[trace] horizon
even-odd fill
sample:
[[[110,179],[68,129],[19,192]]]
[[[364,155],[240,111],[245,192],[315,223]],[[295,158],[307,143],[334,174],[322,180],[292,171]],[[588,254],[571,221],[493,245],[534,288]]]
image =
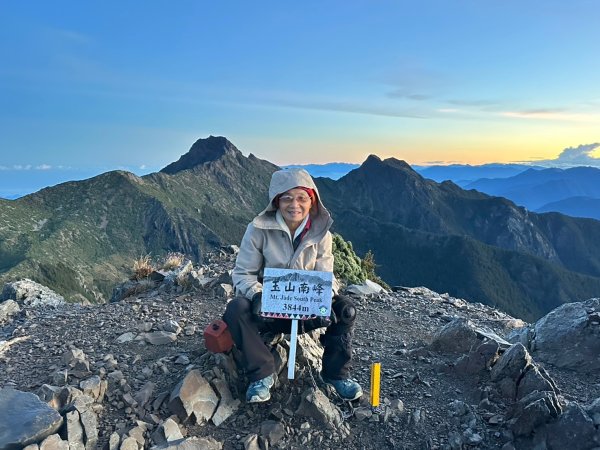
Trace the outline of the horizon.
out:
[[[600,86],[596,81],[600,60],[593,58],[600,33],[595,23],[600,3],[576,0],[567,5],[558,0],[502,3],[430,0],[421,3],[350,1],[339,5],[310,1],[291,6],[269,1],[254,6],[237,0],[223,5],[183,0],[174,5],[135,2],[124,8],[118,2],[88,3],[59,0],[6,5],[0,18],[0,54],[5,62],[0,70],[0,172],[4,180],[41,176],[49,171],[93,174],[121,168],[140,174],[159,170],[185,153],[199,136],[222,135],[231,140],[244,154],[253,153],[278,165],[323,164],[333,161],[363,162],[369,154],[406,160],[410,165],[512,163],[600,166],[600,132]]]
[[[137,168],[120,166],[112,168],[80,168],[72,167],[28,166],[8,167],[0,165],[0,193],[0,199],[14,200],[39,191],[39,190],[67,182],[82,181],[108,172],[120,170],[133,173],[137,176],[143,176],[158,172],[169,164],[176,161],[179,157],[161,167],[154,168],[144,167]],[[435,167],[465,167],[474,168],[490,166],[521,166],[526,167],[547,169],[551,168],[566,169],[578,167],[590,167],[600,169],[600,166],[574,163],[583,154],[585,158],[590,153],[590,149],[600,149],[600,143],[579,147],[575,149],[565,149],[557,159],[537,162],[510,162],[506,163],[492,162],[480,164],[471,164],[455,163],[441,164],[435,161],[430,164],[414,164],[404,161],[417,171]],[[318,168],[336,165],[343,165],[356,166],[352,170],[361,166],[370,154],[383,160],[388,158],[371,153],[358,163],[338,161],[323,163],[289,164],[281,165],[282,168],[291,167],[304,167],[311,166]],[[26,185],[14,186],[24,179],[23,174],[36,173],[41,176],[34,182],[30,182]],[[250,153],[238,149],[247,158]],[[255,156],[263,160],[260,154]]]

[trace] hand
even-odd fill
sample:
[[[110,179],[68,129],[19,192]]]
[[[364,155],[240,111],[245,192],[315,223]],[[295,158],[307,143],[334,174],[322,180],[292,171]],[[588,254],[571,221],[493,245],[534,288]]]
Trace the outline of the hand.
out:
[[[251,304],[252,314],[256,316],[257,316],[261,317],[262,301],[262,292],[258,292],[252,297]]]

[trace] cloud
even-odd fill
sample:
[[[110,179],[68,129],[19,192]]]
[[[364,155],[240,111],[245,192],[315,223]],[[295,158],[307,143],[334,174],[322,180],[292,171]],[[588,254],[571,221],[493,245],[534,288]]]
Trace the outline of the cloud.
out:
[[[22,171],[37,170],[41,171],[60,170],[68,170],[72,169],[71,167],[62,165],[54,166],[47,164],[43,163],[43,164],[34,165],[30,164],[15,164],[11,166],[0,165],[0,171]]]
[[[47,28],[47,32],[51,35],[55,36],[59,39],[63,41],[79,44],[87,44],[91,42],[91,39],[88,35],[72,30],[57,28]]]
[[[600,121],[600,115],[596,114],[582,113],[577,113],[569,112],[561,109],[549,108],[547,109],[537,109],[518,111],[510,111],[502,112],[499,114],[505,117],[524,119],[542,120],[561,121],[584,122],[596,122]]]
[[[595,143],[591,144],[580,145],[577,147],[570,147],[563,150],[556,159],[546,160],[535,160],[534,162],[540,165],[554,167],[592,166],[596,167],[600,167],[600,157],[594,157],[593,154],[596,150],[600,149],[600,143]]]
[[[404,89],[397,89],[387,93],[386,96],[390,98],[402,98],[415,101],[423,101],[431,99],[433,97],[430,95],[408,92]]]
[[[267,96],[256,103],[261,103],[264,105],[273,105],[291,108],[328,111],[362,114],[390,117],[415,118],[422,119],[428,116],[421,111],[418,111],[387,106],[354,100],[348,100],[336,98],[327,98],[315,96],[311,97],[303,96],[296,94],[291,95],[287,94],[274,93],[270,96]]]
[[[483,100],[485,99],[477,100],[470,100],[452,99],[447,101],[448,104],[458,106],[465,106],[482,107],[486,107],[495,106],[499,104],[499,102],[490,100]]]

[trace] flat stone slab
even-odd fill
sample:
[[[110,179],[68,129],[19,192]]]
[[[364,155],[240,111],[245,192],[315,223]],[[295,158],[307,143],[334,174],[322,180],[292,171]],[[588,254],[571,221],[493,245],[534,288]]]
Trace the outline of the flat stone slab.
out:
[[[9,388],[1,388],[0,393],[0,450],[25,447],[30,444],[42,441],[45,438],[57,432],[64,420],[59,413],[40,400],[36,395]]]
[[[155,331],[157,332],[145,333],[144,338],[149,344],[156,345],[166,345],[176,341],[178,336],[175,333],[163,331]]]

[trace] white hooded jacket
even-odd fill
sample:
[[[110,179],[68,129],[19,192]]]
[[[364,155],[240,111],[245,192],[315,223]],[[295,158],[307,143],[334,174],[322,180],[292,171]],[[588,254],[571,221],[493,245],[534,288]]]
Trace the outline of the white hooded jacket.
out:
[[[329,230],[333,222],[329,213],[322,203],[316,186],[310,175],[304,169],[287,169],[273,173],[269,188],[269,204],[248,226],[242,240],[232,276],[237,295],[241,295],[250,299],[257,293],[262,291],[262,285],[259,281],[265,267],[323,271],[333,272],[332,236]],[[277,195],[300,186],[314,189],[317,201],[310,209],[311,226],[295,252],[288,230],[283,228],[282,222],[276,219],[276,209],[272,202]],[[337,282],[334,277],[333,289],[337,293]]]

